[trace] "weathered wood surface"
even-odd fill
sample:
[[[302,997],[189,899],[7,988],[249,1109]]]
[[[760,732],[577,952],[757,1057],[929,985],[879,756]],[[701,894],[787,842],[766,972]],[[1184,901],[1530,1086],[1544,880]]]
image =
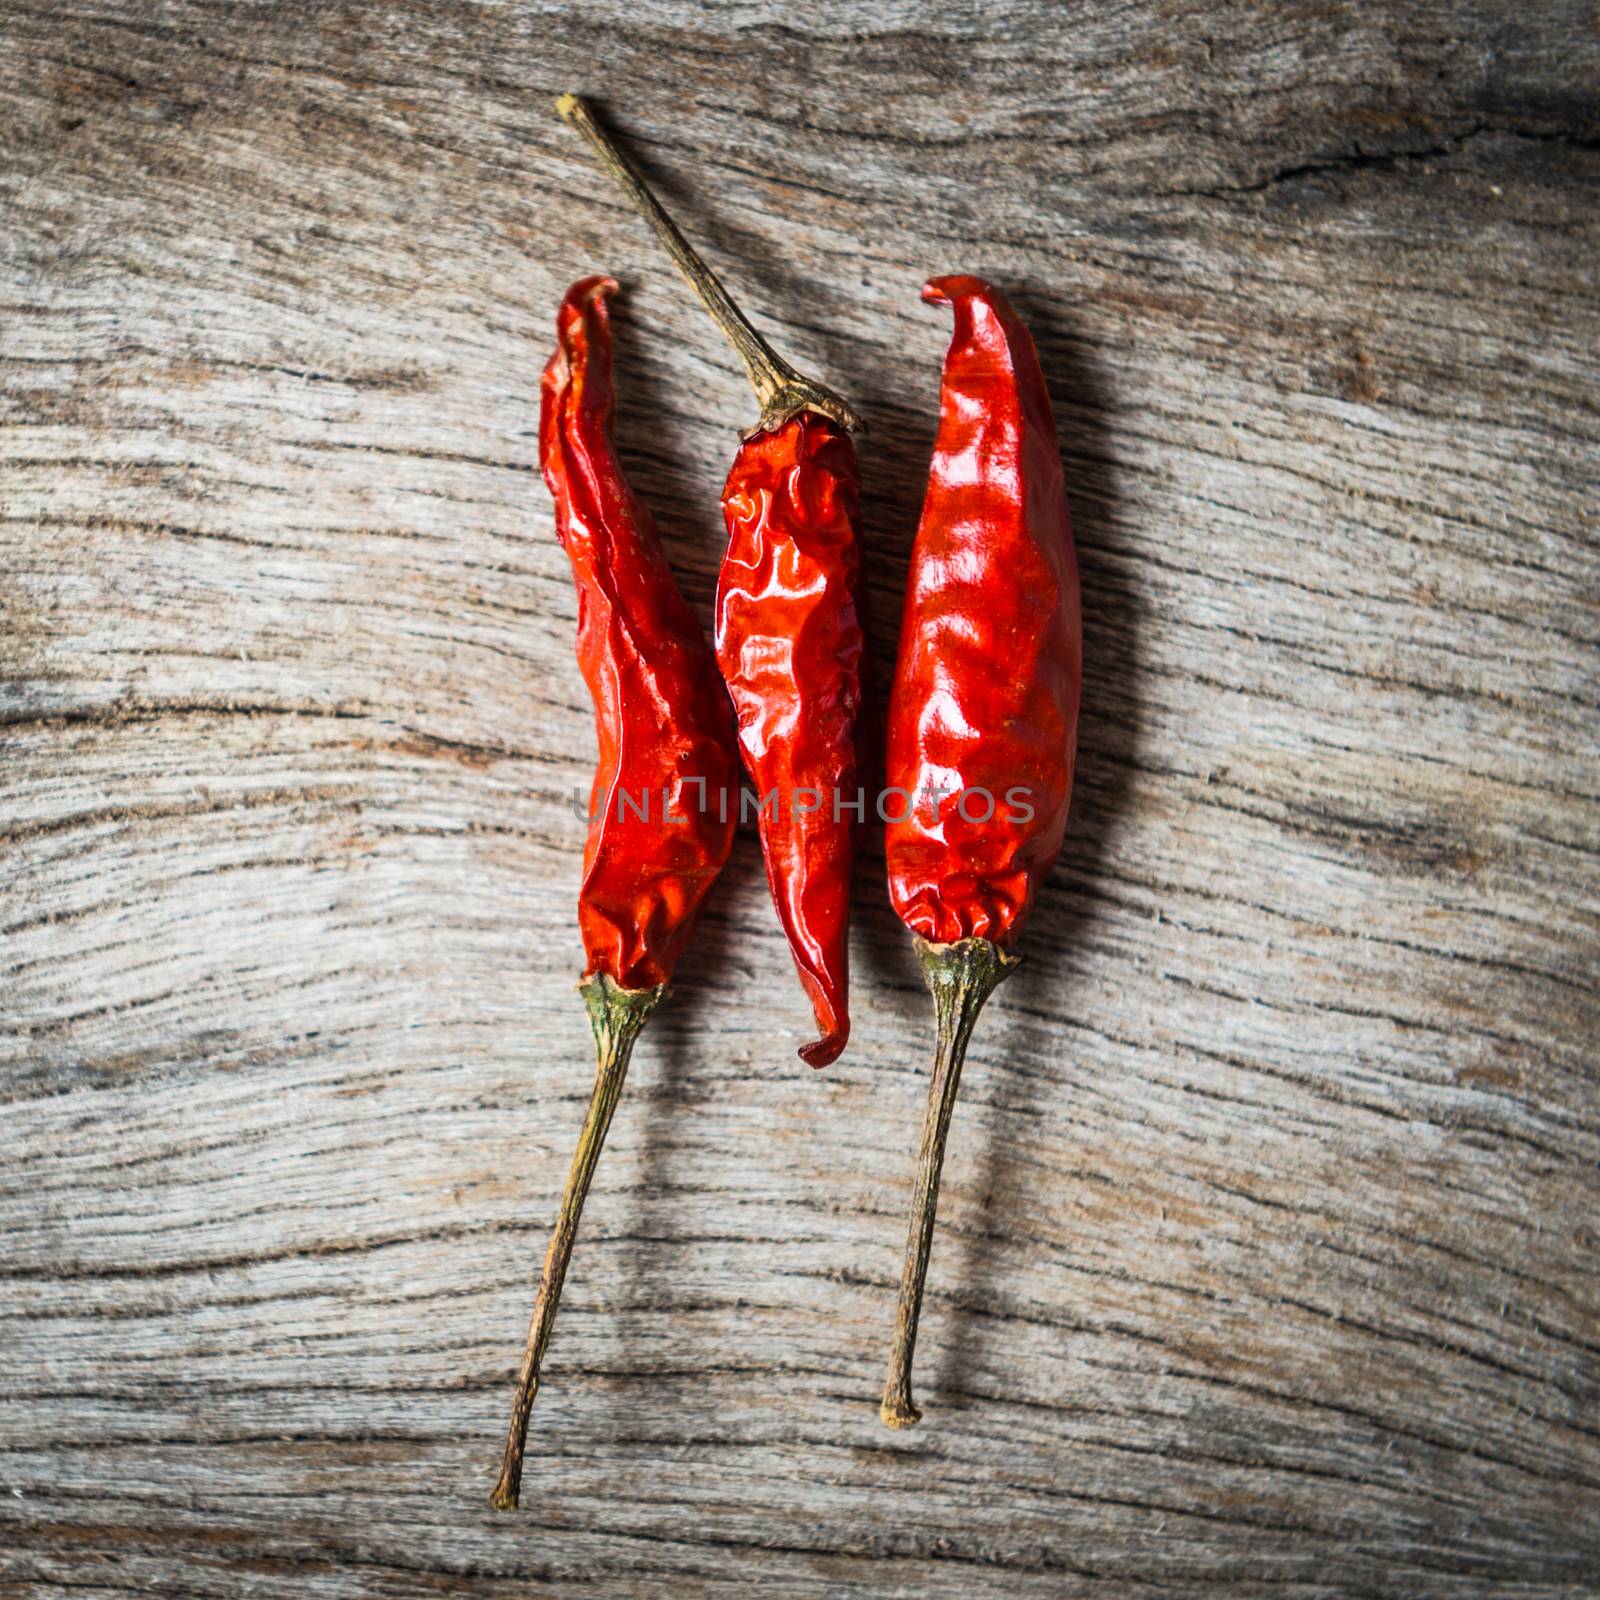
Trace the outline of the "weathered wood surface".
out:
[[[3,13],[4,484],[0,486],[4,1110],[0,1594],[36,1596],[724,1595],[1051,1596],[1142,1592],[1534,1596],[1600,1592],[1598,920],[1596,16],[1590,4],[1040,5],[375,7],[10,0]],[[981,269],[1015,291],[1051,373],[1076,511],[1089,641],[1081,771],[1069,847],[1033,923],[1025,972],[989,1008],[959,1108],[918,1370],[929,1421],[893,1437],[876,1420],[931,1024],[870,850],[860,898],[854,1047],[824,1076],[793,1058],[808,1020],[745,839],[675,997],[644,1040],[590,1208],[535,1424],[524,1515],[486,1509],[536,1267],[590,1079],[572,910],[592,730],[571,660],[572,592],[535,465],[533,393],[560,287],[595,267],[617,273],[625,454],[702,616],[720,546],[716,491],[750,401],[732,360],[547,99],[569,86],[594,93],[779,346],[862,402],[877,676],[886,674],[948,326],[916,296],[929,270]]]

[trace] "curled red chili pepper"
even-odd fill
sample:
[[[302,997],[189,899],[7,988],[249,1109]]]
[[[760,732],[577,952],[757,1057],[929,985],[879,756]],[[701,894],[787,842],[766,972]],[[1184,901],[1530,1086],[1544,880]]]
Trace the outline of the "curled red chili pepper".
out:
[[[837,395],[795,371],[758,335],[580,99],[563,95],[557,109],[591,141],[606,167],[640,209],[746,365],[763,411],[738,452],[722,494],[729,539],[718,582],[716,654],[736,710],[742,755],[758,794],[757,819],[770,888],[801,980],[815,1011],[820,1037],[799,1054],[817,1068],[837,1059],[848,1039],[848,921],[856,826],[865,810],[856,768],[863,640],[856,598],[860,572],[859,482],[851,431],[861,420]]]
[[[760,799],[758,822],[771,891],[803,986],[811,999],[821,1036],[798,1053],[819,1069],[837,1059],[848,1039],[848,921],[857,805],[856,731],[863,643],[854,594],[859,579],[858,498],[855,453],[848,435],[830,419],[808,410],[742,444],[722,496],[730,540],[719,578],[716,624],[717,657],[736,709],[742,753]]]
[[[581,987],[597,1049],[596,1082],[543,1268],[493,1506],[504,1511],[517,1506],[527,1428],[581,1213],[639,1031],[664,991],[706,895],[728,857],[736,820],[737,758],[727,697],[703,634],[675,585],[647,510],[631,492],[615,452],[611,339],[607,303],[617,284],[597,275],[572,285],[557,314],[558,347],[543,375],[539,445],[543,472],[555,503],[557,534],[570,559],[578,592],[578,662],[595,707],[599,751],[579,901],[579,923],[587,960]]]
[[[893,1428],[920,1420],[910,1389],[911,1365],[933,1231],[944,1150],[967,1043],[982,1005],[1017,962],[1009,951],[1064,839],[1074,770],[1082,656],[1079,587],[1059,450],[1049,399],[1031,337],[1001,293],[976,276],[931,279],[922,297],[952,305],[956,324],[943,371],[940,424],[912,560],[887,729],[887,869],[893,907],[913,933],[938,1014],[938,1044],[921,1143],[893,1354],[880,1415]]]

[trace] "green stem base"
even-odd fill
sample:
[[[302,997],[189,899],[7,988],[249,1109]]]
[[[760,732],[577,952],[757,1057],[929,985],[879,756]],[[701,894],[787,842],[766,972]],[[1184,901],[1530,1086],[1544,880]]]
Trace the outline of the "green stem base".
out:
[[[938,945],[918,938],[915,947],[937,1010],[937,1045],[917,1164],[911,1218],[889,1372],[880,1409],[881,1422],[893,1429],[912,1428],[922,1417],[910,1394],[912,1363],[935,1223],[942,1166],[965,1053],[976,1021],[993,990],[1016,968],[1018,961],[988,940],[973,938]]]
[[[545,1259],[516,1390],[500,1477],[490,1499],[495,1510],[508,1511],[518,1507],[524,1454],[530,1416],[584,1204],[625,1079],[635,1040],[652,1010],[666,992],[665,985],[643,990],[626,990],[601,973],[578,985],[590,1015],[597,1060],[595,1086],[572,1162],[554,1230]]]

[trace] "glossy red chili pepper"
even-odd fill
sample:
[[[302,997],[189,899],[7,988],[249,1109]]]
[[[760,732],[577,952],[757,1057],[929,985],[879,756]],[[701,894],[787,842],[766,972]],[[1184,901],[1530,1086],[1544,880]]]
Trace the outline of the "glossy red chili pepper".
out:
[[[758,824],[770,888],[803,985],[812,1003],[821,1036],[799,1053],[816,1068],[836,1060],[848,1041],[848,921],[856,826],[865,807],[858,786],[856,725],[861,703],[862,631],[855,598],[860,572],[858,472],[850,432],[861,420],[836,394],[796,372],[758,335],[579,97],[559,99],[559,112],[577,126],[650,224],[743,361],[763,407],[759,424],[743,441],[727,481],[723,501],[729,539],[718,585],[716,653],[737,713],[743,759],[758,792]]]
[[[735,823],[727,789],[737,783],[737,765],[729,746],[729,707],[702,630],[676,587],[646,508],[631,494],[611,440],[615,409],[607,297],[618,287],[610,278],[592,277],[574,285],[561,306],[558,349],[542,385],[541,446],[543,470],[557,508],[557,533],[571,561],[579,592],[577,661],[595,705],[599,756],[593,785],[578,916],[591,976],[602,973],[623,989],[647,989],[667,983],[701,903],[727,858]]]
[[[911,1364],[931,1242],[944,1149],[967,1042],[984,1001],[1016,962],[1009,950],[1064,839],[1074,769],[1082,658],[1079,588],[1058,444],[1048,395],[1031,338],[1002,294],[978,277],[954,276],[931,279],[922,297],[952,305],[956,323],[943,374],[939,430],[912,560],[887,731],[887,863],[891,903],[912,932],[938,1011],[938,1045],[920,1151],[894,1352],[880,1415],[889,1427],[909,1427],[920,1418],[910,1392]]]
[[[578,662],[595,706],[599,756],[592,792],[578,917],[587,961],[581,986],[598,1052],[596,1082],[540,1280],[494,1505],[505,1510],[517,1506],[527,1426],[581,1213],[640,1028],[662,995],[707,893],[728,857],[736,821],[737,761],[729,703],[706,640],[673,581],[648,512],[630,490],[615,452],[611,339],[607,303],[617,284],[597,275],[571,287],[557,315],[558,347],[543,376],[539,443],[543,473],[555,503],[557,534],[571,561],[578,592]]]
[[[758,823],[770,887],[803,986],[812,1002],[821,1036],[798,1053],[819,1069],[839,1057],[849,1037],[847,933],[856,821],[862,808],[855,755],[863,638],[854,598],[859,580],[858,483],[854,448],[847,433],[828,417],[807,410],[744,441],[722,495],[729,540],[719,579],[715,633],[718,660],[736,709],[742,753],[759,798]]]

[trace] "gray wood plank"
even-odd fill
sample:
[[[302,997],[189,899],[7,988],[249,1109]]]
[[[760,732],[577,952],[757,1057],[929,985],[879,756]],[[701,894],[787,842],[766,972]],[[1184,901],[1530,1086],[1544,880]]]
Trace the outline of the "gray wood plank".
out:
[[[1142,1593],[1554,1596],[1597,1592],[1600,1512],[1596,930],[1600,930],[1595,206],[1600,48],[1585,4],[1124,5],[500,6],[31,2],[0,18],[4,285],[0,353],[0,1076],[7,1140],[0,1180],[0,1595],[728,1595],[961,1597]],[[860,868],[853,1046],[825,1075],[794,1059],[809,1019],[745,837],[673,996],[645,1036],[589,1209],[535,1418],[523,1514],[487,1510],[531,1289],[590,1078],[572,911],[593,732],[570,652],[575,603],[536,465],[534,388],[561,288],[587,270],[617,274],[622,444],[692,603],[709,620],[725,466],[754,409],[736,365],[548,100],[566,88],[593,94],[774,344],[861,404],[875,680],[886,683],[948,327],[916,294],[932,271],[979,270],[1009,288],[1035,330],[1058,410],[1083,572],[1087,645],[1080,775],[1067,851],[975,1045],[958,1110],[917,1370],[928,1421],[901,1437],[876,1422],[932,1024],[873,840]]]

